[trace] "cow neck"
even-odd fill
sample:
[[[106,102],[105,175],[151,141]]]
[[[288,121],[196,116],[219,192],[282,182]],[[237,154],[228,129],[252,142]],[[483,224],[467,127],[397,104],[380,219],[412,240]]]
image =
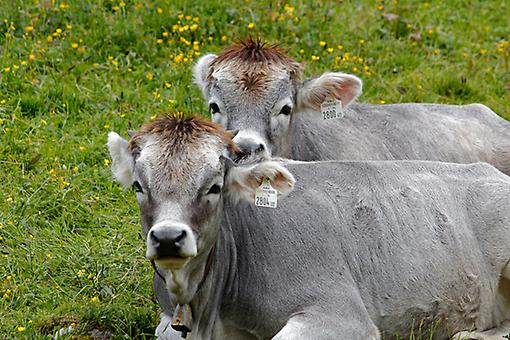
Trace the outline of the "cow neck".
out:
[[[228,227],[223,219],[219,232],[211,262],[209,272],[200,289],[195,295],[190,304],[194,315],[193,328],[194,338],[210,338],[210,334],[214,334],[214,329],[220,314],[219,315],[224,295],[233,298],[237,289],[235,288],[236,282],[235,271],[234,267],[237,259],[236,254],[237,252],[232,232],[223,228]]]

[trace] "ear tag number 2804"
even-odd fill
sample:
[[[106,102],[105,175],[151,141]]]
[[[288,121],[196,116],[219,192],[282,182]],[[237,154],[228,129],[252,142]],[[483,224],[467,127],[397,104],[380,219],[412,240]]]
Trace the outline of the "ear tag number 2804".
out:
[[[321,107],[321,112],[323,116],[324,120],[334,119],[339,118],[343,118],[344,114],[342,104],[343,103],[339,100],[330,96],[329,96],[322,102]]]
[[[269,179],[264,179],[261,185],[256,189],[255,196],[255,205],[259,207],[277,208],[277,190],[271,187]]]

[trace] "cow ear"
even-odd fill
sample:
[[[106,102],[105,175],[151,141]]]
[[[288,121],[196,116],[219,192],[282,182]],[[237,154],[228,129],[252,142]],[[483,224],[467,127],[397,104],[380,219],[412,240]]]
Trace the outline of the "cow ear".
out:
[[[362,88],[362,80],[353,75],[337,72],[328,72],[317,78],[309,79],[303,82],[302,86],[297,93],[297,101],[298,111],[303,111],[309,109],[316,111],[320,111],[320,107],[322,103],[327,97],[331,96],[341,101],[343,107],[347,106],[351,103],[361,94]]]
[[[227,193],[236,200],[243,200],[254,204],[256,190],[262,183],[264,179],[269,179],[272,187],[278,191],[278,199],[282,199],[290,193],[294,189],[295,180],[293,176],[288,170],[278,163],[271,161],[267,161],[253,166],[237,166],[230,169],[226,177],[225,185]]]
[[[127,188],[132,185],[133,181],[134,163],[134,158],[132,154],[128,149],[128,141],[124,139],[114,132],[110,132],[108,135],[108,140],[107,144],[112,161],[111,169],[114,176],[117,181],[125,188]]]
[[[205,98],[207,98],[207,90],[208,78],[210,71],[210,65],[212,61],[217,57],[213,54],[207,54],[199,59],[193,68],[193,77],[194,81],[201,90]]]

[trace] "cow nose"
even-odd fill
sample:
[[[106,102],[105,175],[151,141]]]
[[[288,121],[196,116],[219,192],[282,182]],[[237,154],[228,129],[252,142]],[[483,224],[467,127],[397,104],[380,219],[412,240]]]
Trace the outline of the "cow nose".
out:
[[[160,228],[162,229],[152,230],[149,236],[152,242],[154,248],[156,252],[157,257],[174,256],[180,256],[180,251],[184,244],[184,241],[187,235],[186,231],[179,228]]]
[[[250,141],[242,141],[237,144],[242,153],[247,155],[252,154],[256,154],[265,151],[265,146],[263,143],[259,143]]]

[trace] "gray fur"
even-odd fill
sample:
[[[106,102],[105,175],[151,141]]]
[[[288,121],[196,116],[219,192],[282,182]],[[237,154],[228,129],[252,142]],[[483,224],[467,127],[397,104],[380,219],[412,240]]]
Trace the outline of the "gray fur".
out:
[[[474,328],[481,330],[490,329],[509,317],[509,310],[498,312],[500,302],[504,300],[497,292],[501,272],[510,259],[510,235],[508,231],[510,224],[510,180],[488,165],[458,166],[447,164],[413,162],[391,163],[344,163],[332,162],[321,164],[300,164],[287,167],[298,180],[295,189],[277,209],[268,211],[247,206],[239,207],[227,202],[225,221],[220,232],[234,235],[237,261],[230,289],[214,289],[226,299],[219,307],[223,317],[242,329],[249,329],[260,338],[268,338],[282,327],[291,315],[300,314],[308,317],[308,328],[294,338],[361,339],[378,338],[377,329],[386,339],[398,334],[407,339],[413,326],[423,322],[425,331],[434,321],[448,319],[448,329],[436,329],[436,338],[443,338],[458,331]],[[233,255],[217,253],[222,263]],[[232,268],[222,266],[218,271],[233,272]]]

